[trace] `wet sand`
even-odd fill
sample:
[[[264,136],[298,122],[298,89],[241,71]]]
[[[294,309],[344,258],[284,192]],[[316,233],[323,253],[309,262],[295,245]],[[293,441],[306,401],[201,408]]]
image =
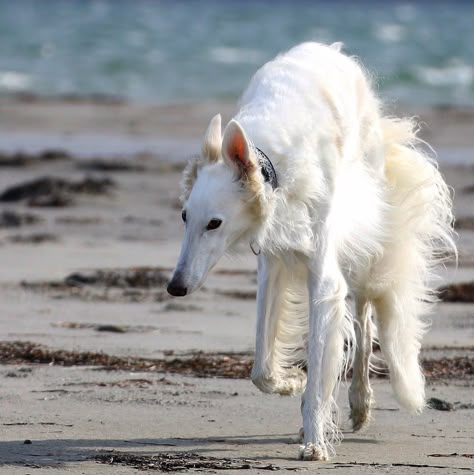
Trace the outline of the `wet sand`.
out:
[[[474,414],[473,384],[474,346],[474,299],[445,301],[436,307],[422,353],[427,380],[427,397],[443,400],[417,417],[400,409],[392,396],[387,377],[373,377],[376,402],[373,424],[363,433],[352,434],[348,418],[347,387],[342,384],[339,399],[344,440],[329,463],[296,462],[296,435],[300,426],[299,399],[259,394],[247,377],[253,353],[255,319],[256,259],[246,247],[240,260],[223,260],[201,290],[184,300],[168,297],[164,286],[178,255],[182,230],[178,203],[180,171],[186,159],[199,150],[199,138],[211,116],[219,111],[229,118],[233,105],[218,103],[164,106],[132,106],[125,104],[1,99],[0,104],[0,364],[2,418],[0,440],[0,474],[87,473],[135,473],[135,469],[181,471],[196,466],[205,472],[254,473],[329,470],[333,473],[464,473],[473,468]],[[423,135],[438,149],[442,172],[454,190],[460,253],[458,270],[448,264],[439,286],[474,281],[474,114],[472,110],[437,109],[418,113],[428,125]]]

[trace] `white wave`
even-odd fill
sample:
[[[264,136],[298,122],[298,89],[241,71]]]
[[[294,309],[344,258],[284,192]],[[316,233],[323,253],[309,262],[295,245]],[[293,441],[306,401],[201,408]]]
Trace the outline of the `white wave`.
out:
[[[209,52],[210,59],[215,62],[228,64],[249,63],[253,64],[262,62],[265,58],[262,52],[258,50],[252,49],[229,47],[217,47],[211,49]]]
[[[416,66],[415,73],[418,79],[426,84],[433,86],[469,87],[474,82],[474,70],[473,66],[458,61],[454,61],[445,67]]]
[[[25,74],[13,71],[0,71],[0,90],[3,89],[9,91],[21,91],[29,88],[32,82],[30,77]]]
[[[375,27],[374,33],[376,38],[384,42],[389,43],[394,43],[398,42],[403,38],[405,31],[404,26],[397,24],[380,24]]]

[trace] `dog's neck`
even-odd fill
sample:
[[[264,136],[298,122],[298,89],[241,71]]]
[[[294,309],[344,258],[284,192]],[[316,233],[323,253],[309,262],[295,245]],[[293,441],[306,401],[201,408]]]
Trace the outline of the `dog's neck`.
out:
[[[262,175],[266,183],[267,181],[275,190],[278,186],[278,181],[276,172],[274,167],[271,161],[263,151],[256,147],[255,148],[256,154]]]

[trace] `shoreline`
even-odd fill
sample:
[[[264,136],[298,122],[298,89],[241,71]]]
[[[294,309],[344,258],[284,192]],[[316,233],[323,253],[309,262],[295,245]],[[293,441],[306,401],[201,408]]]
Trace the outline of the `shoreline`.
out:
[[[18,152],[37,154],[49,149],[59,150],[81,157],[126,157],[131,155],[148,154],[175,161],[184,161],[199,151],[201,138],[211,117],[220,112],[224,123],[231,118],[235,109],[235,102],[213,100],[179,104],[153,104],[149,105],[107,100],[78,99],[73,101],[63,98],[26,100],[13,97],[0,97],[0,153],[9,154]],[[404,106],[391,107],[387,105],[387,114],[398,116],[412,116],[417,118],[420,125],[420,138],[430,144],[442,165],[468,165],[474,162],[474,107],[441,106],[428,108],[424,107]]]
[[[190,138],[151,136],[141,136],[130,134],[54,133],[30,132],[17,132],[7,133],[0,130],[0,161],[2,156],[9,157],[21,154],[29,155],[33,158],[46,152],[64,153],[82,159],[98,158],[105,159],[130,159],[135,157],[148,156],[156,157],[164,161],[183,163],[200,151],[200,140],[196,137]],[[460,147],[450,146],[441,146],[433,147],[434,152],[428,151],[441,166],[466,167],[474,166],[474,145]]]

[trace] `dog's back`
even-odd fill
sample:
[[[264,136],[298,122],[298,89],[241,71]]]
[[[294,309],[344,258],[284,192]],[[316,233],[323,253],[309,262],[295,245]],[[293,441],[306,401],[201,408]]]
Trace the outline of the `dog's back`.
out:
[[[379,171],[383,168],[382,147],[382,133],[379,123],[378,101],[372,93],[366,76],[356,61],[340,52],[340,43],[329,46],[317,43],[303,43],[267,63],[255,74],[240,101],[236,119],[248,133],[251,139],[275,160],[284,181],[287,176],[289,182],[293,182],[292,173],[301,168],[307,171],[309,166],[317,165],[316,175],[321,169],[319,160],[327,160],[328,148],[336,147],[329,152],[335,161],[367,160]],[[313,157],[312,163],[308,163],[308,155]]]

